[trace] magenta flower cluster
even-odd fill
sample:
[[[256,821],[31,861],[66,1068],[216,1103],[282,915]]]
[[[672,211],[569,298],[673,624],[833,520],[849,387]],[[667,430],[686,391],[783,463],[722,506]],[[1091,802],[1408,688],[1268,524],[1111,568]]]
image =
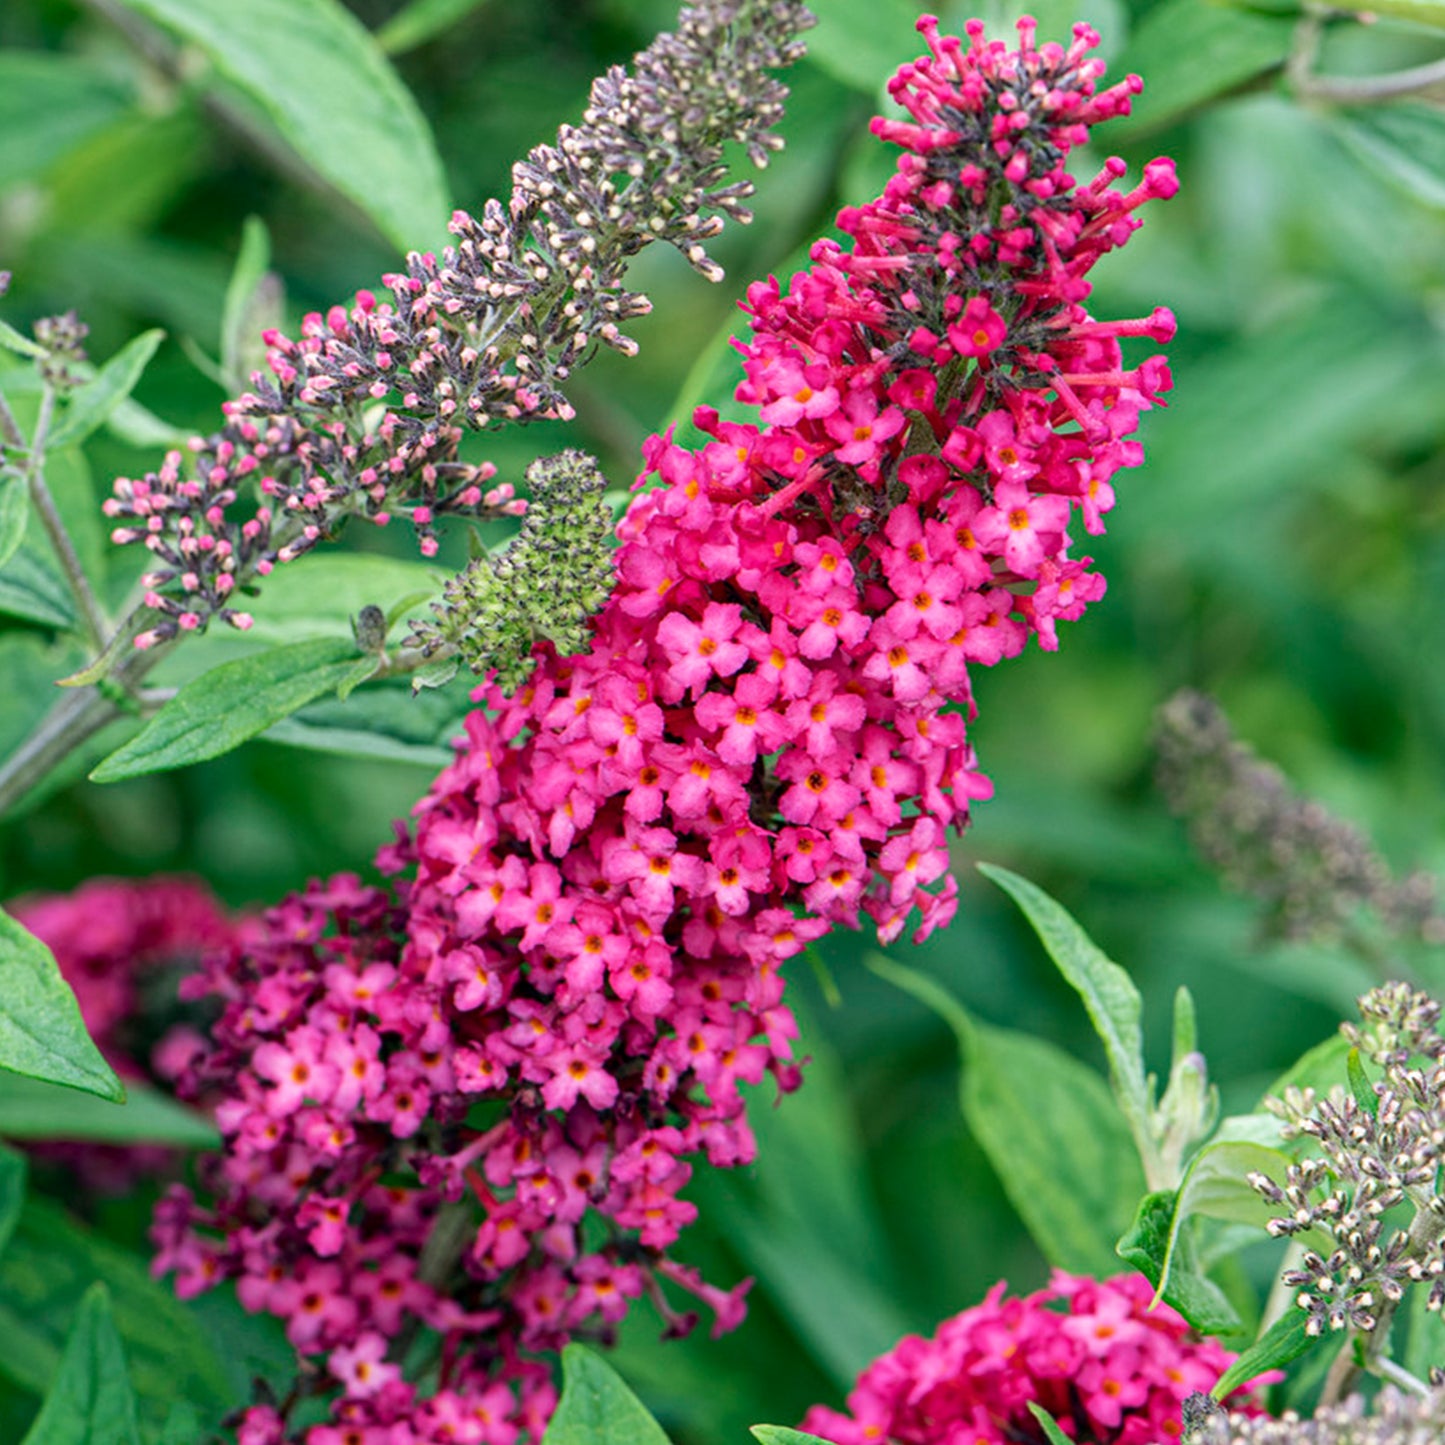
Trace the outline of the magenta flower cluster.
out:
[[[1042,1428],[1028,1408],[1031,1402],[1045,1409],[1071,1439],[1096,1445],[1165,1445],[1182,1437],[1182,1402],[1192,1393],[1209,1391],[1236,1357],[1213,1341],[1193,1339],[1187,1322],[1167,1305],[1150,1308],[1153,1291],[1141,1275],[1129,1275],[1101,1281],[1056,1271],[1047,1287],[1025,1297],[1007,1297],[1003,1281],[991,1289],[983,1302],[944,1322],[931,1339],[910,1335],[864,1370],[847,1400],[847,1414],[818,1405],[807,1414],[800,1429],[841,1445],[1047,1445]],[[1229,1396],[1232,1412],[1258,1415],[1247,1385]]]
[[[544,643],[533,678],[514,698],[485,686],[457,757],[418,807],[415,832],[381,855],[394,895],[340,878],[276,909],[261,943],[216,961],[200,984],[225,1002],[215,1045],[189,1082],[227,1095],[216,1116],[226,1142],[209,1208],[178,1192],[157,1217],[161,1262],[188,1292],[234,1277],[248,1306],[281,1316],[318,1389],[337,1392],[330,1423],[309,1428],[307,1445],[401,1445],[440,1438],[504,1445],[537,1433],[555,1398],[542,1354],[572,1337],[603,1337],[637,1296],[650,1294],[674,1330],[688,1326],[663,1289],[678,1286],[712,1307],[720,1330],[742,1318],[742,1292],[712,1288],[668,1254],[695,1209],[680,1197],[696,1154],[724,1168],[753,1158],[741,1084],[797,1085],[782,968],[832,927],[872,919],[886,942],[917,913],[916,939],[946,922],[956,907],[945,839],[989,791],[967,739],[970,668],[1014,655],[1100,596],[1104,581],[1070,553],[1072,523],[1100,531],[1115,473],[1141,456],[1128,434],[1169,382],[1159,358],[1125,367],[1119,338],[1169,335],[1172,318],[1101,324],[1084,311],[1088,268],[1134,229],[1138,204],[1175,188],[1167,161],[1124,193],[1115,162],[1082,188],[1062,168],[1093,123],[1124,112],[1137,79],[1100,92],[1086,27],[1070,48],[1034,46],[945,40],[924,20],[931,56],[904,68],[892,89],[913,119],[874,126],[905,151],[884,197],[839,218],[853,250],[822,241],[792,284],[753,286],[740,399],[758,407],[759,426],[698,414],[708,441],[697,450],[652,438],[639,495],[618,529],[617,584],[582,656],[560,657]],[[423,1397],[400,1366],[418,1323],[436,1340],[436,1388]],[[244,1445],[275,1445],[289,1428],[280,1411],[258,1404],[245,1419]]]

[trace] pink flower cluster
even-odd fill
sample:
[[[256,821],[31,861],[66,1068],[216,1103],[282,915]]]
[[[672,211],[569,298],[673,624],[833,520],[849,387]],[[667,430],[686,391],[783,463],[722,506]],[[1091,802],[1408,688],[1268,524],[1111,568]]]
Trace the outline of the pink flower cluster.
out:
[[[1101,1281],[1056,1271],[1047,1287],[1025,1297],[1007,1297],[1003,1281],[990,1290],[983,1303],[944,1322],[930,1340],[910,1335],[864,1370],[848,1398],[848,1414],[817,1405],[805,1417],[800,1429],[841,1445],[959,1445],[1047,1445],[1043,1430],[1028,1408],[1030,1401],[1042,1406],[1072,1439],[1097,1445],[1161,1445],[1182,1435],[1181,1407],[1189,1394],[1209,1391],[1235,1357],[1215,1342],[1192,1340],[1187,1322],[1168,1306],[1150,1307],[1153,1291],[1141,1275],[1127,1275]],[[1229,1397],[1231,1410],[1257,1414],[1246,1385]]]
[[[175,1015],[174,977],[192,972],[205,953],[232,945],[244,925],[228,916],[203,884],[188,878],[158,877],[144,880],[96,879],[67,894],[37,895],[8,905],[13,917],[50,947],[61,973],[75,993],[85,1026],[111,1065],[124,1078],[168,1082],[177,1077],[204,1042],[195,1028]],[[83,1144],[33,1145],[35,1155],[68,1166],[88,1189],[112,1194],[126,1190],[141,1176],[170,1164],[171,1150]]]
[[[1094,122],[1125,112],[1137,79],[1101,93],[1086,27],[1070,49],[994,44],[945,40],[924,20],[931,56],[905,68],[892,88],[914,119],[874,127],[905,152],[884,197],[839,219],[854,249],[823,242],[789,288],[753,286],[740,398],[759,406],[759,426],[697,416],[710,440],[695,452],[658,437],[645,448],[647,490],[619,525],[618,581],[585,655],[561,658],[546,644],[530,683],[514,698],[487,687],[457,756],[418,807],[416,830],[381,857],[398,881],[394,899],[341,878],[273,912],[264,942],[216,964],[203,982],[226,1002],[216,1046],[190,1082],[227,1091],[213,1209],[177,1193],[157,1220],[162,1260],[187,1292],[232,1276],[248,1306],[282,1316],[299,1351],[322,1358],[338,1403],[307,1445],[400,1445],[438,1438],[505,1444],[537,1431],[554,1398],[539,1352],[608,1329],[643,1292],[681,1329],[663,1280],[699,1296],[726,1329],[742,1316],[741,1289],[723,1294],[667,1256],[695,1209],[680,1198],[696,1153],[725,1168],[753,1158],[740,1084],[797,1084],[781,969],[828,929],[870,918],[890,941],[917,910],[919,939],[954,913],[946,839],[988,790],[967,740],[970,668],[1014,655],[1100,596],[1104,582],[1068,552],[1074,511],[1093,532],[1114,498],[1108,479],[1141,455],[1127,436],[1169,379],[1158,358],[1126,370],[1118,338],[1168,335],[1172,319],[1095,323],[1083,308],[1087,270],[1134,228],[1139,202],[1174,189],[1167,162],[1154,162],[1135,191],[1115,191],[1118,163],[1079,188],[1062,166]],[[425,1399],[401,1376],[401,1356],[418,1320],[435,1334],[439,1387]],[[287,1426],[270,1406],[253,1408],[245,1445],[274,1445]]]

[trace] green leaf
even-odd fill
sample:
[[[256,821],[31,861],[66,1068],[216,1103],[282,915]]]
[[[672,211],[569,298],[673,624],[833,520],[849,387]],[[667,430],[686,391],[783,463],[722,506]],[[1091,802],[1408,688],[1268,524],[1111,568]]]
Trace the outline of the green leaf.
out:
[[[1156,1294],[1204,1334],[1230,1333],[1239,1330],[1242,1323],[1221,1290],[1203,1272],[1196,1259],[1192,1230],[1179,1228],[1184,1218],[1177,1207],[1176,1191],[1149,1192],[1141,1201],[1132,1226],[1118,1241],[1117,1254],[1136,1268],[1155,1286]]]
[[[4,567],[19,549],[27,527],[29,508],[28,490],[24,478],[18,475],[0,477],[0,567]]]
[[[129,1082],[126,1102],[121,1105],[6,1072],[0,1074],[0,1138],[81,1141],[127,1144],[153,1143],[186,1148],[210,1148],[219,1145],[219,1136],[208,1119],[149,1085]]]
[[[1036,1243],[1054,1266],[1101,1276],[1116,1267],[1115,1243],[1132,1220],[1136,1202],[1144,1191],[1144,1179],[1129,1130],[1106,1084],[1097,1073],[1041,1039],[980,1024],[934,980],[874,953],[867,965],[935,1010],[956,1031],[965,1064],[960,1097],[967,1122]]]
[[[1224,1400],[1229,1393],[1258,1375],[1287,1365],[1311,1350],[1319,1341],[1319,1336],[1312,1336],[1307,1332],[1308,1314],[1292,1304],[1288,1311],[1229,1367],[1209,1393],[1217,1400]]]
[[[269,234],[263,221],[255,215],[247,217],[243,227],[241,246],[227,287],[222,316],[220,365],[226,388],[233,393],[246,390],[253,361],[258,366],[263,354],[257,353],[264,324],[260,316],[271,255]]]
[[[0,321],[0,346],[31,359],[37,359],[47,355],[45,348],[24,335],[4,321]]]
[[[48,947],[11,917],[0,910],[0,1068],[119,1101],[126,1097],[123,1087],[90,1038],[70,986],[65,982]]]
[[[40,1412],[22,1445],[140,1445],[135,1399],[121,1342],[115,1328],[109,1297],[104,1285],[96,1282],[82,1300],[55,1377]]]
[[[384,659],[379,655],[371,655],[359,659],[352,668],[341,680],[336,689],[336,695],[339,701],[346,702],[355,688],[374,677],[383,665]]]
[[[1064,978],[1080,994],[1094,1028],[1105,1048],[1114,1094],[1142,1150],[1152,1137],[1153,1109],[1143,1063],[1142,1000],[1128,972],[1110,960],[1063,907],[1031,882],[1001,867],[981,863],[978,870],[1008,893],[1024,913]]]
[[[376,40],[382,50],[390,55],[403,54],[435,38],[484,4],[488,0],[413,0],[387,20],[376,33]]]
[[[1163,127],[1204,103],[1242,87],[1281,67],[1291,48],[1295,22],[1290,16],[1267,15],[1225,7],[1206,0],[1166,0],[1149,11],[1138,25],[1112,73],[1136,72],[1145,78],[1145,91],[1134,99],[1130,116],[1108,126],[1110,144]]]
[[[1349,1086],[1356,1103],[1372,1116],[1377,1115],[1380,1101],[1363,1066],[1358,1048],[1352,1046],[1346,1056],[1347,1077]]]
[[[82,1229],[53,1204],[33,1197],[27,1200],[11,1239],[0,1259],[0,1375],[23,1388],[42,1395],[57,1371],[65,1341],[86,1291],[99,1279],[110,1291],[115,1324],[128,1356],[145,1430],[158,1430],[176,1400],[190,1400],[211,1424],[234,1407],[249,1383],[244,1372],[228,1370],[229,1354],[224,1360],[211,1345],[211,1332],[198,1327],[198,1319],[207,1317],[177,1301],[169,1288],[151,1279],[144,1262]]]
[[[8,49],[0,53],[0,134],[5,138],[0,150],[0,188],[42,175],[52,163],[93,134],[105,128],[129,107],[128,91],[106,70],[76,56],[36,50]]]
[[[130,396],[165,334],[162,330],[153,329],[134,338],[100,367],[93,379],[81,386],[70,396],[65,413],[50,435],[46,446],[56,448],[82,442],[108,419],[119,404]]]
[[[562,1350],[563,1386],[560,1402],[544,1435],[542,1445],[669,1445],[668,1437],[615,1371],[596,1354],[582,1346],[571,1343]]]
[[[325,636],[354,640],[352,620],[367,605],[378,605],[387,613],[389,627],[441,592],[445,574],[435,567],[412,559],[339,552],[308,555],[299,566],[278,568],[267,580],[263,591],[250,607],[256,621],[244,639],[278,643],[299,641]]]
[[[181,1401],[174,1405],[157,1440],[155,1445],[194,1445],[197,1440],[205,1437],[200,1415],[189,1402]]]
[[[790,1427],[763,1424],[751,1427],[750,1432],[761,1445],[829,1445],[821,1438]]]
[[[749,1117],[757,1134],[758,1162],[745,1178],[712,1170],[696,1181],[698,1207],[729,1245],[801,1343],[840,1388],[850,1388],[860,1370],[909,1330],[912,1322],[896,1302],[901,1292],[888,1227],[877,1210],[864,1142],[841,1061],[801,1008],[796,1054],[810,1058],[807,1086],[784,1109],[771,1108],[770,1089],[749,1090]]]
[[[1445,1311],[1428,1309],[1430,1291],[1422,1288],[1409,1290],[1404,1312],[1407,1325],[1405,1347],[1401,1362],[1406,1369],[1421,1379],[1428,1379],[1431,1370],[1445,1365]]]
[[[1335,110],[1328,115],[1336,134],[1364,165],[1416,200],[1435,210],[1445,210],[1445,115],[1439,108],[1416,102]],[[1432,23],[1445,27],[1445,3],[1416,8],[1434,10],[1436,18]]]
[[[275,724],[262,735],[261,741],[338,756],[411,764],[434,771],[451,763],[455,755],[450,749],[433,744],[408,742],[363,728],[354,729],[330,726],[318,726],[293,716]]]
[[[1074,1441],[1063,1432],[1050,1413],[1035,1401],[1031,1400],[1026,1402],[1030,1411],[1042,1429],[1049,1445],[1075,1445]]]
[[[0,572],[0,612],[59,629],[71,628],[76,620],[70,595],[61,579],[33,551],[21,550],[16,553]]]
[[[1221,1333],[1240,1327],[1237,1315],[1194,1263],[1190,1221],[1198,1215],[1262,1229],[1278,1210],[1248,1185],[1247,1175],[1256,1172],[1283,1179],[1292,1158],[1281,1146],[1280,1122],[1268,1114],[1237,1116],[1225,1121],[1214,1139],[1192,1158],[1177,1191],[1162,1191],[1145,1197],[1132,1229],[1119,1246],[1119,1253],[1140,1268],[1155,1285],[1157,1293],[1205,1333]],[[1329,1249],[1328,1241],[1312,1237],[1307,1242]],[[1221,1310],[1228,1322],[1218,1322]]]
[[[288,144],[326,180],[361,209],[393,243],[404,250],[441,239],[451,208],[441,164],[428,125],[415,101],[366,29],[336,0],[135,0],[122,0],[127,7],[167,26],[203,50],[216,69],[264,110]]]
[[[4,1253],[5,1248],[19,1220],[25,1197],[28,1169],[25,1156],[13,1150],[0,1146],[0,1254]]]
[[[93,781],[109,782],[189,765],[227,753],[314,699],[338,686],[355,665],[355,644],[337,640],[323,640],[278,648],[241,658],[214,668],[187,683],[131,741],[104,760],[90,775]]]

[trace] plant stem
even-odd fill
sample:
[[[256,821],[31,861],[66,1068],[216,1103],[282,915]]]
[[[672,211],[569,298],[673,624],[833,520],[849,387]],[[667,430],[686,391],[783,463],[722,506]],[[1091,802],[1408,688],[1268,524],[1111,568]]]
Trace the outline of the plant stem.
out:
[[[1389,1345],[1390,1327],[1398,1302],[1386,1299],[1381,1302],[1373,1328],[1367,1332],[1352,1328],[1347,1332],[1343,1347],[1331,1366],[1319,1400],[1322,1406],[1338,1404],[1348,1394],[1362,1372],[1388,1376],[1390,1362],[1384,1357]],[[1445,1232],[1445,1218],[1417,1200],[1417,1211],[1409,1230],[1404,1260],[1426,1260],[1433,1254]],[[1409,1374],[1396,1365],[1401,1375]],[[1362,1359],[1356,1359],[1357,1345]]]
[[[1287,64],[1287,75],[1292,89],[1299,98],[1343,105],[1377,104],[1445,86],[1445,59],[1402,70],[1374,76],[1333,76],[1316,74],[1313,68],[1317,58],[1326,15],[1318,11],[1307,11],[1296,28],[1294,45]]]
[[[66,690],[26,740],[0,764],[0,819],[76,749],[112,721],[124,715],[122,709],[95,686]],[[110,642],[120,642],[121,656],[107,675],[110,680],[131,691],[169,650],[165,643],[143,653],[125,645],[139,632],[146,610],[140,606],[127,615]]]
[[[47,385],[42,392],[40,409],[24,474],[31,500],[38,514],[77,603],[88,640],[96,650],[104,646],[111,632],[111,624],[98,603],[87,576],[44,478],[45,451],[56,395],[53,387]]]

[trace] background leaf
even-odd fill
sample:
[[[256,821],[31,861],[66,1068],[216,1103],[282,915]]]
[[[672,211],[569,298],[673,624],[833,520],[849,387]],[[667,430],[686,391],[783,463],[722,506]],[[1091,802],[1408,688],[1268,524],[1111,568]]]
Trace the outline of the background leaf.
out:
[[[961,1096],[965,1118],[1042,1253],[1057,1267],[1102,1276],[1109,1274],[1117,1257],[1114,1244],[1128,1224],[1145,1184],[1129,1130],[1101,1076],[1041,1039],[980,1024],[930,978],[875,953],[868,965],[936,1010],[954,1028],[964,1060]]]
[[[0,1254],[3,1254],[6,1245],[19,1220],[24,1201],[28,1168],[24,1155],[0,1145]]]
[[[22,1445],[140,1445],[134,1392],[130,1383],[124,1352],[115,1328],[107,1292],[103,1284],[93,1284],[82,1299],[56,1375],[39,1414]]]
[[[0,476],[0,567],[5,567],[20,546],[24,536],[28,519],[29,507],[28,491],[24,480],[20,475]]]
[[[1342,109],[1329,112],[1330,122],[1342,141],[1358,154],[1363,163],[1373,168],[1417,201],[1436,210],[1445,210],[1445,114],[1437,107],[1415,102]],[[1436,24],[1445,27],[1445,3],[1429,6],[1422,4],[1415,8],[1433,10]]]
[[[1145,91],[1133,100],[1131,115],[1109,130],[1116,140],[1156,130],[1210,100],[1244,86],[1281,67],[1291,48],[1295,19],[1236,9],[1207,0],[1164,0],[1146,14],[1131,37],[1116,67],[1118,75],[1133,72],[1145,76]]]
[[[85,1141],[124,1144],[167,1144],[182,1148],[207,1148],[219,1145],[219,1134],[205,1117],[154,1088],[131,1080],[126,1086],[126,1102],[119,1104],[6,1072],[0,1072],[0,1137],[12,1139]]]
[[[979,871],[1006,891],[1024,913],[1062,975],[1079,994],[1106,1052],[1115,1096],[1142,1150],[1151,1138],[1152,1106],[1143,1066],[1142,1000],[1128,973],[1107,958],[1069,914],[1045,892],[1027,880],[998,866],[979,864]]]
[[[354,665],[355,647],[340,641],[316,641],[253,654],[215,668],[186,684],[130,742],[104,760],[91,774],[92,779],[103,783],[179,767],[223,755],[342,682]]]
[[[164,331],[153,329],[134,338],[97,370],[94,376],[71,394],[61,419],[51,432],[47,446],[57,449],[82,442],[97,428],[106,422],[118,406],[129,397],[164,336]]]
[[[59,1367],[62,1350],[86,1292],[99,1280],[109,1292],[115,1325],[128,1356],[144,1429],[159,1428],[176,1400],[190,1401],[208,1422],[217,1422],[246,1391],[252,1355],[244,1343],[221,1329],[199,1324],[211,1317],[178,1303],[168,1287],[151,1280],[144,1262],[79,1227],[54,1205],[35,1198],[28,1199],[8,1246],[0,1256],[0,1335],[7,1347],[0,1351],[0,1375],[25,1389],[44,1394]]]
[[[383,52],[393,55],[402,54],[435,38],[486,4],[489,0],[409,0],[376,31],[376,40]]]
[[[243,6],[224,0],[123,0],[127,7],[163,24],[203,49],[214,67],[262,107],[294,150],[362,211],[401,250],[440,241],[451,208],[442,169],[428,125],[415,102],[368,33],[336,0],[250,0]]]
[[[89,136],[104,128],[127,109],[130,99],[128,90],[112,73],[80,57],[31,51],[9,50],[0,53],[0,133],[6,140],[0,151],[0,187],[42,174],[52,163]]]
[[[92,1042],[81,1019],[74,994],[62,977],[50,951],[40,940],[0,910],[0,1055],[0,1068],[88,1092],[113,1101],[125,1098],[123,1087]]]

